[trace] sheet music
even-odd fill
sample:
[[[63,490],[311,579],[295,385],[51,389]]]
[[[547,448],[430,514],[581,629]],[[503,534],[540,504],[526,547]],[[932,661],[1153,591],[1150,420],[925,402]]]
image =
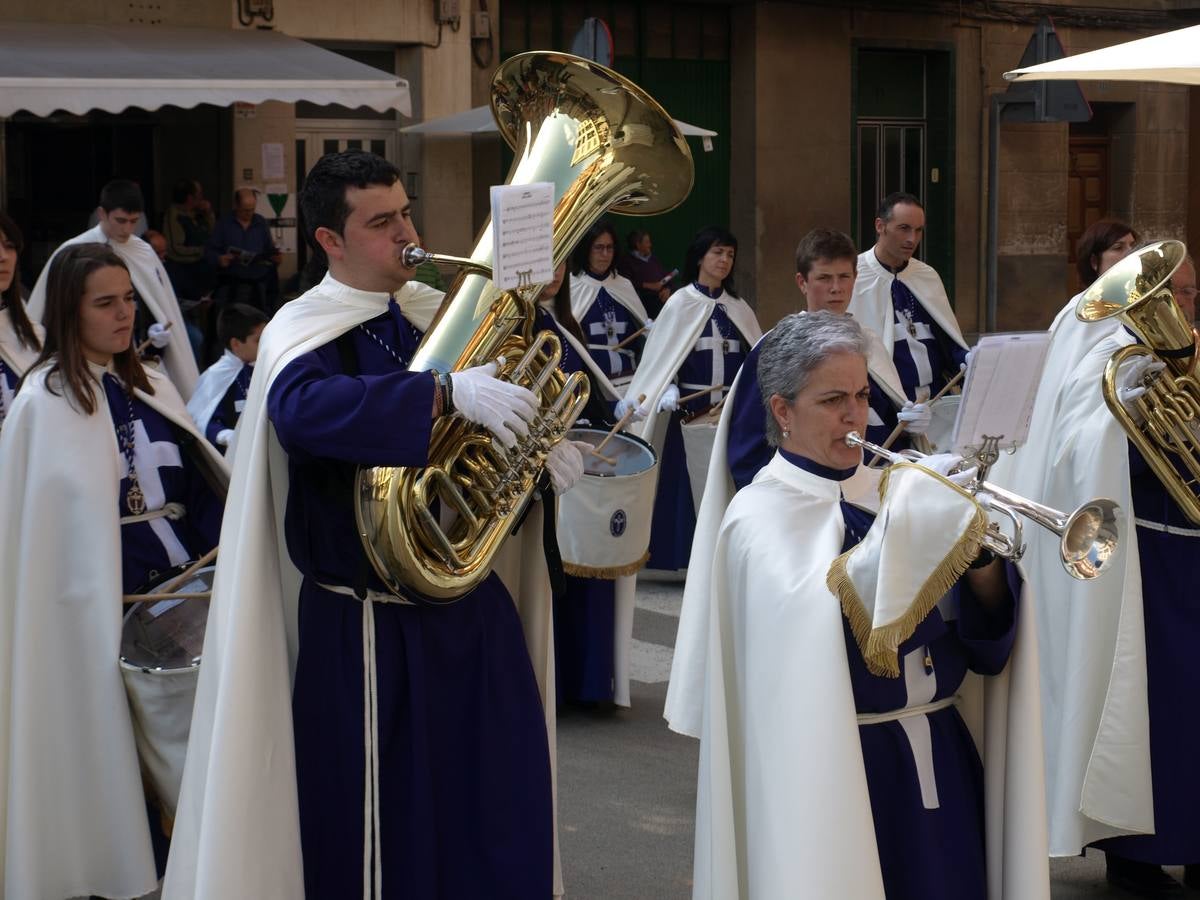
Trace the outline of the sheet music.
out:
[[[504,291],[553,281],[553,234],[554,184],[546,182],[521,185],[497,185],[490,188],[493,232],[494,283]]]
[[[954,452],[967,457],[981,446],[984,435],[1001,437],[1000,447],[1004,449],[1020,446],[1027,438],[1037,392],[1051,337],[1049,332],[1017,332],[984,335],[974,348],[955,427]]]

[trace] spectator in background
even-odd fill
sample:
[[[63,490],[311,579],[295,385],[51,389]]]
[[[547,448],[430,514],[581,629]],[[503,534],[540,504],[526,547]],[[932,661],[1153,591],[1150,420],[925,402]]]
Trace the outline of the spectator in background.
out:
[[[189,178],[182,178],[173,186],[172,203],[163,218],[163,229],[167,243],[166,258],[164,263],[177,295],[181,299],[197,299],[212,291],[213,275],[204,263],[204,248],[214,229],[214,215],[210,202],[205,198],[199,182]]]
[[[653,318],[658,316],[664,303],[673,291],[671,283],[677,272],[668,272],[665,266],[652,255],[652,240],[649,232],[643,229],[634,229],[627,237],[628,253],[622,255],[617,261],[618,272],[632,282],[649,315]]]
[[[248,302],[265,311],[273,309],[278,299],[278,282],[277,267],[282,257],[273,240],[266,220],[255,212],[256,192],[249,188],[239,188],[234,195],[234,211],[218,219],[204,252],[205,261],[217,274],[217,291],[223,302]]]
[[[152,247],[161,262],[166,264],[168,249],[167,239],[161,232],[154,230],[147,230],[142,238]]]

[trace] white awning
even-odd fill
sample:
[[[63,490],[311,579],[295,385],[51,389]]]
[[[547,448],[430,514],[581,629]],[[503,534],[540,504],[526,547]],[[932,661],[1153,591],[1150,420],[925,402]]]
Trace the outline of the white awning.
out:
[[[1200,26],[1192,26],[1097,50],[1066,57],[1041,64],[1004,73],[1005,79],[1012,81],[1052,80],[1101,80],[1159,82],[1200,85]]]
[[[41,116],[60,110],[80,114],[94,109],[117,113],[131,106],[151,110],[167,105],[190,108],[203,103],[226,106],[235,102],[306,101],[323,105],[366,106],[380,112],[393,108],[411,117],[409,86],[405,80],[295,38],[268,30],[229,30],[135,25],[89,25],[0,22],[0,117],[22,110]]]
[[[459,113],[433,119],[400,129],[404,133],[427,134],[471,134],[498,133],[498,128],[493,117],[490,106],[481,106]],[[684,136],[711,137],[717,136],[717,132],[687,123],[676,119],[675,123]]]

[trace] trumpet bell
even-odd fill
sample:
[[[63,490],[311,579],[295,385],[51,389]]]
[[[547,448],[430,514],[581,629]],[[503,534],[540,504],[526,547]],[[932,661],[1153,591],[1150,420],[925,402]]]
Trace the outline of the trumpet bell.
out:
[[[1080,506],[1068,519],[1062,529],[1060,543],[1060,558],[1065,569],[1073,577],[1080,580],[1091,580],[1103,574],[1111,558],[1116,554],[1119,536],[1118,518],[1119,506],[1114,501],[1104,498],[1096,498]]]

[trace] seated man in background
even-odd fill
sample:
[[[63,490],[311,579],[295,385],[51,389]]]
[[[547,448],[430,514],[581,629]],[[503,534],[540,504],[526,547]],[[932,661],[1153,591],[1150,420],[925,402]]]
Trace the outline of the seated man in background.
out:
[[[265,219],[256,213],[256,192],[249,188],[239,188],[234,195],[234,211],[218,219],[204,250],[204,259],[217,273],[217,290],[226,302],[248,302],[266,311],[274,308],[278,299],[278,284],[277,267],[282,257],[272,238]]]

